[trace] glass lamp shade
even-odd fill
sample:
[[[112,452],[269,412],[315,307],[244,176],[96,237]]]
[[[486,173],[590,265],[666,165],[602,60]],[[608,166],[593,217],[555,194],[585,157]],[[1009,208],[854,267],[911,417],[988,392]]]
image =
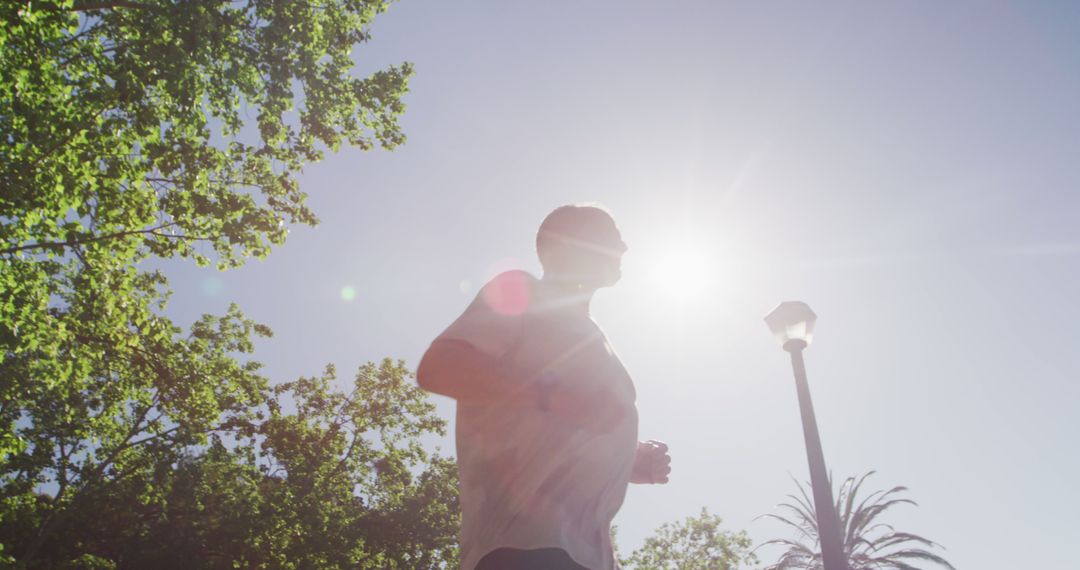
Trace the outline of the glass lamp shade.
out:
[[[786,301],[781,303],[764,318],[765,322],[777,339],[780,345],[786,348],[790,341],[801,341],[807,345],[811,342],[816,318],[815,314],[806,303],[799,301]]]

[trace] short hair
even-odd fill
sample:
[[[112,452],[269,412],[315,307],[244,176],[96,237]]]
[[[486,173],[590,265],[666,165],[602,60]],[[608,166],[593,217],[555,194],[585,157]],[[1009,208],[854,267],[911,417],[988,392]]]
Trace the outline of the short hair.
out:
[[[580,203],[560,206],[547,215],[541,224],[536,237],[536,245],[538,256],[542,265],[547,267],[548,263],[547,259],[553,244],[558,242],[565,243],[575,241],[592,241],[598,223],[607,223],[614,224],[614,220],[608,210],[599,203]]]

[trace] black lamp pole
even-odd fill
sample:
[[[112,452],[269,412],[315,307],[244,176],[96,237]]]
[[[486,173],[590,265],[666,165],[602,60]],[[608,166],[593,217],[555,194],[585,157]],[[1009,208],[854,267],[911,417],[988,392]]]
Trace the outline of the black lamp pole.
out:
[[[816,519],[821,547],[824,570],[849,570],[843,550],[839,517],[834,504],[826,467],[807,380],[802,352],[808,343],[801,339],[791,339],[784,344],[783,348],[790,353],[796,383],[812,486]]]

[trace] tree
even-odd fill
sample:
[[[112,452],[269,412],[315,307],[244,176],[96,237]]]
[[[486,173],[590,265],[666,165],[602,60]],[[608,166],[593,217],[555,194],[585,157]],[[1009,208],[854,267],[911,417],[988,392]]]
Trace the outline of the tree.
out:
[[[294,179],[302,166],[321,159],[324,147],[336,151],[343,141],[364,150],[378,143],[391,149],[404,140],[396,121],[411,68],[407,63],[360,78],[353,77],[352,49],[369,38],[368,24],[389,5],[389,0],[323,0],[317,3],[277,1],[167,0],[26,0],[2,3],[0,41],[0,130],[7,140],[0,148],[0,209],[5,221],[0,232],[0,254],[62,252],[107,248],[127,260],[145,254],[190,256],[203,263],[210,259],[194,246],[204,241],[225,265],[239,263],[248,255],[263,255],[286,238],[285,223],[316,221]]]
[[[745,531],[733,532],[721,529],[722,518],[712,515],[703,507],[699,516],[687,518],[677,523],[665,523],[655,531],[654,535],[647,539],[642,547],[636,550],[628,557],[619,561],[630,570],[733,570],[757,562],[755,555],[750,551],[751,541]]]
[[[51,568],[72,565],[107,568],[222,568],[424,570],[454,567],[457,561],[456,537],[459,524],[455,462],[426,452],[418,439],[427,434],[445,435],[445,421],[437,417],[425,393],[415,386],[401,362],[385,361],[360,367],[349,391],[335,390],[336,376],[331,366],[322,375],[281,384],[266,393],[257,413],[224,421],[205,448],[195,448],[172,461],[150,460],[148,468],[108,485],[93,486],[84,500],[72,505],[64,532],[49,535],[36,566]],[[48,497],[38,497],[19,516],[32,518],[49,512]],[[0,528],[6,534],[34,527],[15,519]],[[24,540],[16,542],[13,554],[21,558]]]
[[[189,447],[206,443],[208,435],[220,430],[222,420],[235,421],[251,416],[267,383],[258,373],[258,364],[237,359],[252,350],[251,335],[269,332],[244,318],[234,306],[227,315],[218,318],[205,316],[192,326],[190,334],[181,338],[168,320],[151,316],[140,322],[129,343],[87,336],[80,339],[96,353],[76,359],[65,345],[54,362],[37,362],[22,354],[5,360],[0,367],[7,379],[29,377],[35,381],[26,383],[35,391],[24,395],[19,410],[18,437],[27,443],[22,452],[10,454],[0,465],[0,496],[3,500],[2,522],[12,521],[22,528],[21,538],[4,534],[3,540],[28,566],[52,537],[70,532],[77,513],[90,507],[109,485],[144,476],[176,461]],[[57,379],[32,376],[36,368],[57,364],[70,366],[68,376]],[[76,329],[89,335],[92,327]],[[35,516],[25,516],[29,507]]]
[[[352,391],[347,394],[331,390],[335,370],[331,367],[320,377],[302,379],[275,387],[266,422],[240,428],[240,434],[249,438],[246,448],[255,454],[268,478],[281,477],[271,492],[275,507],[300,516],[289,516],[291,536],[281,535],[264,541],[273,544],[282,557],[273,567],[357,568],[375,570],[428,570],[456,561],[458,519],[456,466],[452,460],[429,456],[418,439],[429,432],[445,436],[445,421],[436,416],[425,392],[417,387],[402,363],[385,360],[379,365],[368,364],[358,371]],[[286,414],[279,399],[287,395],[297,411]]]
[[[84,384],[91,364],[103,351],[138,344],[131,334],[152,319],[153,308],[164,295],[162,277],[137,271],[134,264],[150,256],[182,257],[230,268],[283,242],[291,223],[316,224],[295,179],[301,168],[346,143],[362,149],[396,146],[405,140],[397,124],[411,67],[408,63],[354,78],[351,49],[369,38],[368,24],[390,4],[387,0],[325,0],[317,3],[250,0],[245,2],[146,0],[119,1],[26,0],[0,3],[0,149],[0,359],[24,361],[18,375],[6,370],[0,388],[0,457],[26,451],[32,444],[14,428],[22,410],[43,399],[62,400],[51,388]]]
[[[928,562],[953,570],[953,566],[940,556],[925,549],[938,545],[918,535],[897,531],[890,525],[877,522],[879,516],[892,507],[902,504],[917,505],[912,499],[900,498],[896,495],[908,489],[898,485],[886,491],[879,490],[860,500],[856,498],[862,485],[874,471],[870,471],[858,478],[850,477],[842,484],[836,499],[836,508],[840,517],[843,548],[850,570],[917,570],[913,562]],[[796,540],[777,539],[766,542],[760,546],[775,544],[788,548],[776,563],[769,566],[765,570],[823,570],[816,519],[807,485],[797,484],[801,495],[788,495],[793,501],[779,506],[790,512],[790,517],[773,514],[762,515],[777,520],[797,531]]]
[[[138,263],[152,257],[176,257],[233,268],[285,241],[290,224],[316,224],[295,179],[303,167],[345,144],[362,149],[392,148],[405,140],[397,123],[411,70],[408,63],[355,77],[352,50],[369,38],[371,21],[389,6],[389,0],[322,0],[318,2],[190,0],[22,0],[0,3],[0,311],[0,519],[3,562],[18,550],[20,566],[33,566],[44,545],[69,532],[94,501],[147,478],[211,442],[224,425],[247,419],[263,399],[268,383],[249,359],[252,335],[270,333],[232,308],[225,316],[201,318],[187,335],[161,314],[170,292],[161,273],[140,270]]]

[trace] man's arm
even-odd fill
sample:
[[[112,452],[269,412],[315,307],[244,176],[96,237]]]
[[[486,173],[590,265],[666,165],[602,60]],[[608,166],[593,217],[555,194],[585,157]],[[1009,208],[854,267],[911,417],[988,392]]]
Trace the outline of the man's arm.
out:
[[[466,341],[455,339],[436,339],[424,354],[417,369],[417,381],[420,387],[430,392],[450,397],[466,403],[494,403],[538,409],[559,415],[571,423],[602,433],[611,430],[623,418],[623,411],[613,401],[614,396],[605,391],[587,392],[568,385],[555,386],[534,380],[524,381],[502,365],[500,361],[479,350]]]
[[[469,402],[485,402],[511,399],[524,400],[534,395],[524,387],[511,382],[507,382],[499,368],[498,360],[482,352],[466,341],[454,339],[436,339],[425,353],[417,369],[417,381],[421,388],[434,393]]]
[[[524,381],[506,376],[514,374],[502,366],[499,360],[484,353],[466,341],[455,339],[436,339],[424,354],[417,369],[417,382],[424,390],[470,403],[494,403],[517,405],[545,410],[562,416],[573,423],[591,425],[599,431],[608,431],[622,416],[622,412],[605,400],[611,397],[601,393],[587,394],[570,386],[553,386],[537,381]]]

